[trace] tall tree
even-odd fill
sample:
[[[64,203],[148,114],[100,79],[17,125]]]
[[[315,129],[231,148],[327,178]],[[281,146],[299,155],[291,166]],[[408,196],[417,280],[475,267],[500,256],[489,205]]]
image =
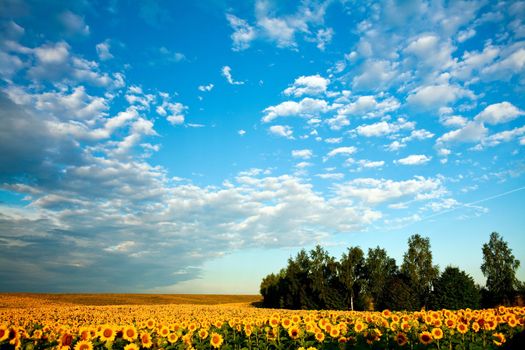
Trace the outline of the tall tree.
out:
[[[369,248],[364,268],[365,278],[364,288],[367,295],[372,298],[373,303],[376,308],[382,296],[388,279],[396,274],[397,270],[395,259],[389,257],[386,250],[377,246],[375,249]]]
[[[404,254],[403,263],[401,266],[401,272],[407,276],[413,289],[418,299],[419,306],[428,306],[430,295],[434,281],[436,280],[439,274],[439,270],[437,266],[432,264],[432,255],[429,238],[423,238],[418,233],[410,237],[408,241],[408,251]]]
[[[467,308],[478,308],[480,299],[480,289],[475,283],[472,277],[463,271],[456,267],[448,266],[434,284],[434,290],[432,294],[432,307],[435,309],[451,309],[455,310]]]
[[[339,277],[341,282],[347,293],[348,307],[352,310],[354,310],[354,300],[358,297],[361,286],[364,267],[364,252],[358,247],[348,247],[347,253],[343,253],[339,266]]]
[[[520,261],[515,258],[506,241],[496,232],[492,232],[488,243],[484,244],[482,248],[483,258],[483,263],[481,266],[481,270],[487,279],[486,283],[486,287],[491,296],[492,302],[496,304],[510,304],[513,300],[519,281],[515,278],[516,271],[520,265]]]

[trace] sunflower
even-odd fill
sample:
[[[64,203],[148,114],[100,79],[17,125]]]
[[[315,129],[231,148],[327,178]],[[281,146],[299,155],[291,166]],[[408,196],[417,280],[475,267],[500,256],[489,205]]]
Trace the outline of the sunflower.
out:
[[[318,342],[323,342],[325,338],[325,334],[321,331],[315,333],[315,337]]]
[[[284,329],[288,329],[292,324],[292,321],[290,319],[286,318],[284,318],[281,322],[281,324]]]
[[[175,333],[170,333],[167,338],[168,338],[168,342],[172,344],[176,342],[179,338],[179,336]]]
[[[456,321],[454,319],[448,318],[447,320],[446,318],[445,324],[448,328],[452,329],[456,328]]]
[[[150,320],[149,318],[146,322],[146,327],[150,329],[153,329],[154,325],[155,327],[155,322],[154,320],[150,318]]]
[[[4,325],[0,325],[0,342],[5,340],[8,339],[9,333],[8,328]]]
[[[433,339],[434,339],[438,340],[443,338],[443,330],[440,328],[433,328],[431,332]]]
[[[300,334],[300,329],[296,326],[292,326],[288,329],[288,333],[291,338],[295,340],[299,338]]]
[[[477,333],[480,329],[480,326],[478,322],[473,322],[472,326],[471,327],[474,331],[475,332]]]
[[[340,335],[340,329],[337,327],[332,327],[330,331],[330,336],[333,338],[338,338]]]
[[[158,330],[158,334],[163,337],[167,337],[168,336],[170,332],[168,327],[167,326],[163,326]]]
[[[141,333],[140,338],[141,342],[141,346],[144,348],[149,348],[153,345],[152,341],[151,336],[148,332],[143,332],[145,333]]]
[[[199,337],[203,340],[207,338],[208,336],[208,331],[204,329],[201,329],[198,333]]]
[[[124,348],[124,350],[138,350],[140,349],[139,346],[134,343],[129,343],[131,344],[127,344]]]
[[[457,326],[457,329],[459,333],[464,334],[468,331],[468,327],[467,325],[463,323],[459,323]]]
[[[130,341],[128,342],[133,342],[137,337],[138,336],[136,328],[133,326],[125,326],[123,330],[123,336],[122,334],[123,339]]]
[[[355,323],[354,328],[355,332],[358,333],[362,332],[366,327],[365,324],[360,321],[359,321]]]
[[[99,333],[99,337],[101,341],[112,341],[115,339],[116,333],[114,328],[110,326],[103,326],[100,331]]]
[[[408,340],[407,336],[403,333],[402,334],[401,332],[397,334],[395,340],[396,338],[396,342],[399,346],[403,346],[407,344]]]
[[[422,344],[427,345],[431,343],[432,341],[432,334],[426,330],[419,335],[419,339]]]
[[[93,350],[93,345],[91,342],[91,341],[86,340],[82,340],[77,342],[74,348],[74,350]]]
[[[506,340],[505,336],[501,333],[495,333],[491,336],[493,336],[493,341],[496,346],[501,346],[504,342],[505,344]]]
[[[305,350],[317,350],[317,348],[313,347],[309,347]]]
[[[43,334],[42,330],[38,329],[34,331],[33,334],[32,338],[35,339],[40,339],[42,338],[42,334]],[[0,342],[1,340],[1,328],[0,330]]]
[[[213,348],[220,348],[223,343],[223,338],[220,334],[213,332],[211,335],[210,339],[210,343]]]

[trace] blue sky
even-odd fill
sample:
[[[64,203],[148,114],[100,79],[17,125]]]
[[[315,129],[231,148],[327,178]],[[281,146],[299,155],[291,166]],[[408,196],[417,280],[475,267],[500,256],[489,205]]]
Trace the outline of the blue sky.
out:
[[[384,247],[400,265],[408,237],[416,232],[430,238],[436,264],[460,266],[483,285],[481,248],[493,230],[502,234],[519,260],[525,265],[525,178],[525,102],[525,2],[461,1],[299,1],[118,1],[55,2],[0,0],[0,278],[3,291],[73,291],[230,293],[257,293],[261,277],[279,270],[297,250],[321,244],[338,258],[349,246]],[[519,267],[518,278],[525,280],[525,268]]]

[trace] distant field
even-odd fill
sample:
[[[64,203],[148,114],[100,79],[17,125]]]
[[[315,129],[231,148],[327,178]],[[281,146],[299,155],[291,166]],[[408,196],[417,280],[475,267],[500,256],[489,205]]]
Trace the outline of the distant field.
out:
[[[41,304],[56,304],[81,305],[96,305],[100,306],[111,305],[148,305],[171,304],[187,304],[210,305],[237,303],[249,304],[261,301],[261,295],[220,295],[188,294],[44,294],[22,293],[0,293],[0,308],[11,307],[29,307],[34,306],[36,301]]]

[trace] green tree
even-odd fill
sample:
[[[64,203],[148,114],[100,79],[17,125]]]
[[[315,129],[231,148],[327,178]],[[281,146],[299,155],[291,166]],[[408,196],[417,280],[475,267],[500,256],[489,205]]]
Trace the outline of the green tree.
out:
[[[486,283],[486,287],[491,299],[489,303],[496,304],[503,304],[508,305],[512,303],[519,283],[515,275],[517,270],[520,265],[520,261],[515,258],[506,241],[496,232],[492,232],[488,243],[484,244],[482,248],[483,258],[483,263],[481,266],[481,270],[487,279]]]
[[[339,263],[320,246],[318,244],[314,249],[310,251],[310,276],[312,293],[317,306],[316,309],[340,309],[344,307],[344,302],[341,293],[341,287],[337,277]]]
[[[347,307],[354,311],[354,301],[359,295],[362,283],[362,279],[364,270],[364,252],[358,247],[348,247],[347,253],[343,253],[339,266],[339,278],[343,287],[347,294]]]
[[[382,296],[377,305],[378,309],[403,310],[411,311],[419,308],[417,297],[413,288],[410,287],[410,279],[402,273],[396,273],[396,274],[388,278],[385,285]]]
[[[480,289],[475,283],[472,277],[463,271],[456,267],[448,266],[434,284],[434,290],[432,294],[432,307],[435,309],[451,309],[455,310],[467,308],[478,308],[480,299]]]
[[[408,251],[404,254],[403,263],[401,266],[401,272],[408,277],[409,283],[415,291],[419,306],[428,306],[430,295],[434,281],[436,280],[439,274],[438,266],[432,264],[432,255],[429,238],[423,238],[418,233],[410,237],[408,241]]]
[[[375,249],[369,248],[364,267],[364,275],[365,273],[364,285],[365,293],[371,298],[375,308],[378,304],[383,294],[388,279],[397,273],[397,268],[395,259],[389,257],[385,249],[381,249],[378,245]]]

